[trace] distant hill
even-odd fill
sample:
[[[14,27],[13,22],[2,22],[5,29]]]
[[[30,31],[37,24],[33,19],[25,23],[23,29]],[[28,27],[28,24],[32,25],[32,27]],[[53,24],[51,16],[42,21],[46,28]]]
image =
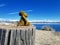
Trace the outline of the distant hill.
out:
[[[33,23],[60,23],[60,22],[30,22]]]
[[[29,22],[33,24],[38,23],[42,23],[40,24],[44,23],[48,23],[46,24],[51,23],[56,23],[60,24],[60,22]],[[0,23],[4,22],[5,23],[17,23],[19,21],[0,21]]]

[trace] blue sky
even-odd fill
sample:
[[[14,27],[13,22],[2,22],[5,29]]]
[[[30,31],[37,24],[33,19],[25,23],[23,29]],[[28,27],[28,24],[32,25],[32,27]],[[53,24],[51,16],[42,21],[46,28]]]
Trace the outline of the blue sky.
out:
[[[60,21],[60,0],[0,0],[0,20],[6,19],[7,21],[8,19],[15,20],[19,20],[20,18],[18,14],[21,10],[26,11],[24,12],[28,13],[28,20],[32,21],[35,20],[41,21],[41,20],[45,21],[44,20],[49,21],[53,20],[51,21]]]

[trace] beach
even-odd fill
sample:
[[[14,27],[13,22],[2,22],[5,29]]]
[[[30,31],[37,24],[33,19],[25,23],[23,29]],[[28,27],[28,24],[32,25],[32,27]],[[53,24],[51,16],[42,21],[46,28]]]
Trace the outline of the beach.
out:
[[[48,31],[36,30],[35,35],[35,45],[60,45],[60,32]]]
[[[60,32],[55,32],[55,31],[39,30],[37,29],[35,30],[35,45],[60,45]],[[15,27],[15,25],[11,25],[9,24],[9,25],[0,24],[0,29],[2,27],[2,28],[10,28],[11,26],[14,26],[12,28],[14,28],[14,27],[17,28],[17,27]],[[6,26],[7,26],[7,27]],[[19,28],[19,27],[18,28]],[[23,28],[23,27],[22,27]]]

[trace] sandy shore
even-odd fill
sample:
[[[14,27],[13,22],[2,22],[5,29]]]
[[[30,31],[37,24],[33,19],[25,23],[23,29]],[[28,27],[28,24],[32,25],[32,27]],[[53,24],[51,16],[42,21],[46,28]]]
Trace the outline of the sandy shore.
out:
[[[59,33],[51,31],[48,31],[36,30],[35,35],[35,45],[60,45],[60,31]]]

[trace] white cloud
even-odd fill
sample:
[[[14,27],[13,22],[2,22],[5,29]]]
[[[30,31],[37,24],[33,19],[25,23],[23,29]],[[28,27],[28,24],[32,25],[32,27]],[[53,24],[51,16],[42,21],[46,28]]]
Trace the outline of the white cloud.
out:
[[[32,12],[34,10],[24,10],[27,12]]]
[[[28,12],[32,12],[34,10],[27,10]]]
[[[6,5],[4,4],[0,4],[0,7],[4,7]]]
[[[12,12],[7,14],[11,15],[9,14],[16,14],[20,12]],[[27,12],[32,12],[34,10],[24,10]]]
[[[18,19],[8,19],[0,18],[0,21],[18,21]]]
[[[19,21],[16,19],[9,19],[9,21]]]
[[[43,20],[30,20],[30,22],[60,22],[60,20],[54,20],[47,19]]]
[[[10,14],[17,14],[19,12],[10,12],[12,13],[7,13]]]
[[[0,17],[0,21],[5,21],[5,19],[1,18]]]

